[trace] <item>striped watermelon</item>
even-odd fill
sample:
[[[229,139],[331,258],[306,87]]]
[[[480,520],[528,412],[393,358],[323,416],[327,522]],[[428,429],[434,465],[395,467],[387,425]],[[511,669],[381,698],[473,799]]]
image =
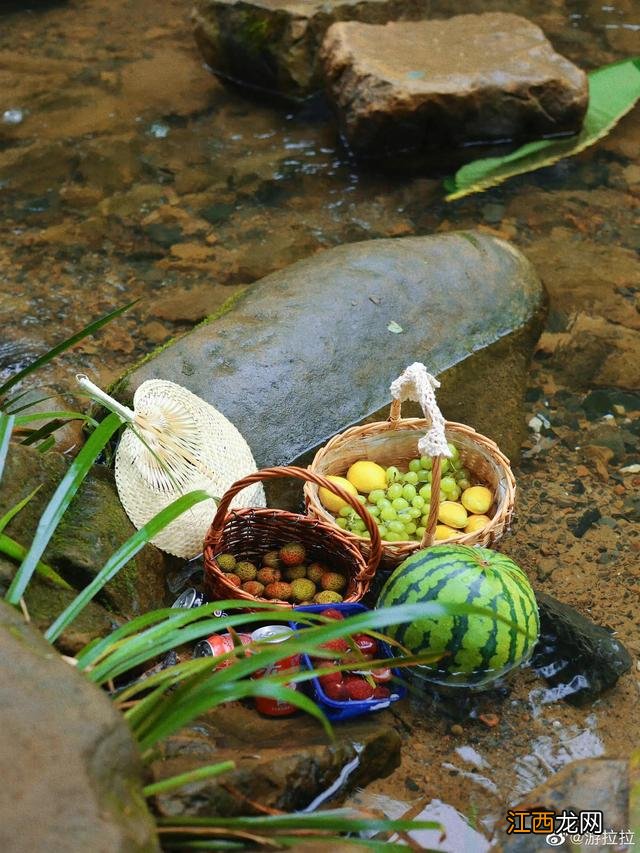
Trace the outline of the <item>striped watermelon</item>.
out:
[[[475,685],[487,684],[530,657],[539,635],[539,618],[534,593],[525,574],[509,557],[484,548],[452,544],[442,544],[423,549],[405,560],[388,579],[379,597],[377,607],[382,607],[419,602],[466,603],[484,607],[509,619],[512,625],[484,615],[437,616],[387,628],[386,633],[416,654],[429,651],[449,653],[436,664],[418,669],[428,679],[441,684]]]

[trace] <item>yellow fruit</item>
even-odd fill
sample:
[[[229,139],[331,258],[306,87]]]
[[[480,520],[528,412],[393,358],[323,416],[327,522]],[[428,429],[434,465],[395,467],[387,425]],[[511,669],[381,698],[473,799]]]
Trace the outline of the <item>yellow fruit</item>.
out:
[[[455,530],[447,525],[441,524],[437,524],[434,535],[434,541],[443,540],[458,535],[459,531]]]
[[[457,502],[453,501],[443,501],[439,506],[438,520],[449,527],[458,528],[464,528],[467,523],[467,512],[464,506]]]
[[[348,470],[347,474],[347,478],[352,485],[356,488],[358,492],[365,494],[378,489],[386,490],[387,486],[386,474],[386,470],[376,463],[371,461],[361,460],[352,464]]]
[[[487,488],[483,486],[472,486],[463,491],[461,498],[462,505],[470,512],[476,514],[485,514],[489,509],[493,501],[493,497],[491,491]]]
[[[486,526],[491,520],[487,515],[470,515],[468,518],[468,522],[464,530],[465,533],[471,533],[480,530]]]
[[[319,498],[324,507],[334,514],[338,514],[341,509],[348,504],[335,494],[324,488],[320,487],[318,492]],[[348,493],[353,495],[357,495],[357,489],[351,482],[343,477],[334,475],[330,475],[326,478],[341,487]]]

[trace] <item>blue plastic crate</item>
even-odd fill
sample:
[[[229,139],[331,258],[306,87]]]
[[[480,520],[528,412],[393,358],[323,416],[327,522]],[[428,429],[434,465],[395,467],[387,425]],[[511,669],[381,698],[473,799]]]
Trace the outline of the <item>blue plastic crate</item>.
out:
[[[332,699],[325,694],[318,678],[314,678],[309,682],[314,699],[323,709],[328,718],[333,721],[344,720],[370,713],[386,708],[406,695],[406,688],[398,679],[402,677],[397,669],[391,669],[395,679],[389,685],[393,692],[388,699],[351,700],[340,701]],[[347,616],[367,611],[366,607],[359,603],[338,603],[325,605],[306,605],[293,608],[293,612],[304,612],[319,613],[328,609],[337,609]],[[314,670],[313,661],[304,653],[301,657],[301,665],[308,670]],[[387,644],[379,641],[381,655],[389,659],[392,655],[391,650]],[[291,620],[290,625],[295,631],[306,626]]]

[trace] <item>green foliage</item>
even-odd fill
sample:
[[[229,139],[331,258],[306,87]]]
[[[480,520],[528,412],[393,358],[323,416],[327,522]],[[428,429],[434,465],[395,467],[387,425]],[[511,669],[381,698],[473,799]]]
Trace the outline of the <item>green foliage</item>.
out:
[[[563,158],[577,154],[607,135],[623,116],[631,110],[640,96],[640,58],[632,58],[595,70],[589,74],[589,105],[582,129],[579,134],[566,138],[545,139],[527,143],[506,156],[479,159],[462,167],[455,175],[444,182],[448,193],[445,200],[452,201],[497,185],[511,177],[551,165]]]

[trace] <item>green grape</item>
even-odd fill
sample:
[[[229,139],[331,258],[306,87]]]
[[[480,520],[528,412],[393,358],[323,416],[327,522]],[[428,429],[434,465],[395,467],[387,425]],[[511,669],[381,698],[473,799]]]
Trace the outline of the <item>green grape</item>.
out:
[[[455,445],[450,442],[447,443],[448,448],[451,453],[451,455],[450,459],[453,460],[458,460],[459,458],[459,453],[458,449]]]
[[[444,475],[449,469],[449,460],[446,458],[441,458],[441,475]]]
[[[444,476],[441,481],[441,488],[445,493],[449,494],[457,489],[457,485],[454,477],[450,476]]]
[[[421,467],[426,470],[431,470],[433,462],[432,457],[423,456],[420,460]]]
[[[419,494],[425,502],[429,502],[431,498],[431,493],[432,489],[431,484],[426,484],[419,490]]]
[[[368,530],[366,530],[358,534],[362,537],[360,538],[371,539],[371,536]]]
[[[398,482],[399,483],[392,483],[387,490],[387,497],[389,500],[393,500],[402,496],[403,488],[402,484]]]
[[[401,473],[396,466],[391,466],[386,469],[386,473],[387,483],[390,484],[397,482],[401,479]]]
[[[409,503],[404,497],[398,497],[392,501],[392,507],[396,510],[403,510],[409,508]]]
[[[357,501],[362,505],[366,504],[367,500],[366,496],[361,494],[358,494],[355,496]]]
[[[349,506],[343,506],[339,511],[339,515],[343,518],[347,518],[353,514],[354,512],[353,508]]]
[[[424,506],[426,500],[420,495],[416,495],[411,501],[412,507],[417,508],[421,510]]]
[[[417,495],[417,491],[415,485],[409,484],[403,485],[402,493],[402,497],[408,501],[412,501]]]
[[[440,489],[439,494],[439,501],[440,503],[448,499],[445,493],[442,489]]]
[[[374,505],[366,504],[366,508],[370,515],[377,519],[380,514],[380,508]]]
[[[418,481],[418,474],[413,471],[409,471],[404,477],[405,484],[415,485]]]
[[[450,500],[457,501],[459,498],[461,494],[461,490],[458,484],[456,484],[455,489],[450,492]]]
[[[405,525],[405,529],[406,533],[410,536],[416,532],[417,528],[415,524],[416,523],[411,522]]]
[[[391,531],[389,531],[385,537],[385,541],[390,542],[396,542],[403,541],[403,537],[401,534]]]
[[[388,507],[391,507],[391,501],[385,497],[378,500],[376,504],[379,509],[381,510]]]
[[[340,528],[345,529],[347,528],[347,521],[346,519],[342,517],[338,517],[337,519],[336,517],[336,523]]]
[[[462,491],[463,491],[471,486],[471,484],[469,480],[463,477],[462,477],[458,479],[457,484],[458,488]]]
[[[397,520],[393,520],[389,522],[388,527],[389,531],[397,533],[402,533],[404,530],[404,525],[401,521]]]
[[[432,476],[431,472],[424,469],[421,469],[418,473],[418,482],[423,483],[430,482]]]
[[[355,532],[361,532],[366,530],[366,524],[362,519],[358,518],[352,522],[351,530]]]
[[[410,507],[408,511],[408,513],[412,519],[415,519],[421,517],[422,513],[423,512],[421,508],[414,507]]]
[[[422,516],[421,521],[421,526],[427,527],[428,525],[429,513],[427,512]]]
[[[461,476],[466,480],[470,481],[471,479],[471,472],[466,467],[462,467],[460,471]]]
[[[372,504],[377,504],[380,499],[386,498],[386,494],[385,490],[381,489],[374,489],[369,494],[369,502]]]
[[[391,506],[388,506],[381,509],[380,515],[381,519],[387,522],[393,521],[397,518],[397,514],[395,509]]]
[[[388,533],[388,528],[384,525],[380,524],[378,527],[379,534],[381,538],[382,539],[386,539],[386,537]]]
[[[412,459],[409,463],[408,467],[410,471],[414,472],[418,472],[420,470],[421,466],[420,459]]]
[[[426,527],[424,526],[418,526],[415,532],[416,539],[420,541],[424,535],[426,531]]]

